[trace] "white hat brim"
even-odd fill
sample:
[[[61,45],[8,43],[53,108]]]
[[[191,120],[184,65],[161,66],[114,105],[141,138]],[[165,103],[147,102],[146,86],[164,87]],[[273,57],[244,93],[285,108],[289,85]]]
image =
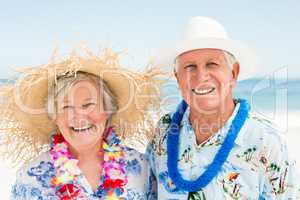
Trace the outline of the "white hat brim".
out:
[[[180,55],[186,52],[195,50],[200,49],[218,49],[226,51],[232,54],[240,64],[240,72],[238,80],[242,80],[256,76],[258,66],[258,62],[254,52],[248,47],[242,43],[238,41],[230,39],[220,38],[195,38],[197,39],[184,40],[180,42],[173,48],[168,48],[158,51],[159,53],[154,56],[154,63],[159,66],[164,67],[173,68],[175,59]]]

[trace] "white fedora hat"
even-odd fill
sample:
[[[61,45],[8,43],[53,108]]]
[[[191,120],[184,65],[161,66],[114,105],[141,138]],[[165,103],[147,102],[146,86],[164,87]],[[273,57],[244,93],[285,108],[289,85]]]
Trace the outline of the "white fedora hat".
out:
[[[240,74],[238,79],[241,80],[249,78],[255,75],[257,67],[257,61],[254,52],[242,43],[236,40],[231,39],[228,35],[224,27],[220,23],[213,19],[208,17],[196,16],[198,17],[193,17],[189,20],[185,29],[183,33],[183,38],[171,49],[159,51],[159,55],[154,56],[154,63],[163,67],[166,66],[174,66],[174,62],[177,57],[182,54],[186,52],[198,49],[218,49],[226,51],[232,54],[240,64]]]

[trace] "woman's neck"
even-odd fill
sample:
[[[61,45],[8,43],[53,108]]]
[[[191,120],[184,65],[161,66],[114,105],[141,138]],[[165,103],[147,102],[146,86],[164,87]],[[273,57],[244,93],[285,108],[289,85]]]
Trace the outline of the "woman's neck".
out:
[[[83,162],[100,161],[102,160],[102,141],[99,141],[94,145],[87,148],[78,148],[76,149],[72,147],[70,147],[70,152],[75,158],[79,160],[79,163]]]
[[[96,191],[99,185],[99,181],[101,177],[102,165],[103,157],[102,144],[102,140],[101,142],[89,148],[82,149],[78,149],[70,148],[70,151],[73,156],[77,159],[78,159],[78,166],[81,170],[89,183],[91,187],[94,192]]]
[[[198,112],[192,108],[191,107],[189,119],[195,131],[196,136],[197,144],[201,144],[205,141],[224,126],[224,125],[228,120],[232,114],[234,110],[235,106],[233,99],[227,101],[226,105],[218,107],[214,112],[206,113],[202,112]]]

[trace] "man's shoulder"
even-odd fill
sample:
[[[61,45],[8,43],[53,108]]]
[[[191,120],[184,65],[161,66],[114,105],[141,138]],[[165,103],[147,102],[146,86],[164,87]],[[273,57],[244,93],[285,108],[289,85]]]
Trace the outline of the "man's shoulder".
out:
[[[173,113],[167,113],[163,115],[159,120],[158,124],[161,126],[168,126],[166,127],[170,126],[172,118]]]
[[[263,145],[265,146],[269,146],[278,147],[286,143],[284,131],[281,130],[279,126],[278,126],[273,122],[265,117],[256,115],[256,114],[251,113],[249,116],[247,130],[248,134],[247,135],[250,142],[251,138],[258,140],[261,140]]]
[[[148,146],[147,151],[148,154],[153,153],[154,153],[160,156],[166,154],[166,149],[167,135],[168,129],[170,126],[173,113],[167,113],[163,115],[162,115],[157,124],[155,132],[154,137],[150,142]]]
[[[155,134],[154,139],[156,140],[160,140],[165,137],[166,137],[167,133],[168,130],[170,126],[172,121],[172,117],[173,113],[167,113],[163,115],[159,120],[157,125]]]

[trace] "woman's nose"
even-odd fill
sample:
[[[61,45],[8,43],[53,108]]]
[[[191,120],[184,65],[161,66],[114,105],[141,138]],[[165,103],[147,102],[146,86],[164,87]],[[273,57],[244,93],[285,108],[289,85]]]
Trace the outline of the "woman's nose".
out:
[[[90,113],[92,111],[90,110],[85,108],[79,107],[75,107],[74,110],[74,114],[77,115],[86,115]]]

